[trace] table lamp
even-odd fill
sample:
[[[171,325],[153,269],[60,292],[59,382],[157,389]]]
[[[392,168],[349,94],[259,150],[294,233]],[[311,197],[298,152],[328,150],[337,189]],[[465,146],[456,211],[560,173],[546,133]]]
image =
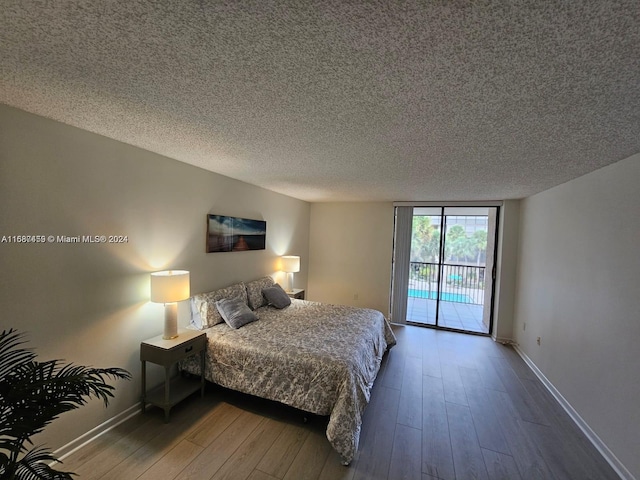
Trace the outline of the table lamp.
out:
[[[180,270],[170,270],[166,271],[156,272],[151,274],[150,292],[150,299],[152,303],[165,303],[164,339],[171,339],[178,337],[177,328],[177,302],[190,298],[190,279],[188,271]]]
[[[281,256],[281,265],[282,271],[287,272],[288,281],[287,292],[290,293],[293,291],[293,273],[300,271],[300,256],[292,256]]]

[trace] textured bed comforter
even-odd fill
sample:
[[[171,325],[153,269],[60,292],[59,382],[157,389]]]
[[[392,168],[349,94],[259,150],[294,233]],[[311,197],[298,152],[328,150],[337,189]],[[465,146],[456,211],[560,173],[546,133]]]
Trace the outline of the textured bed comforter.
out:
[[[330,416],[326,434],[330,443],[346,462],[350,462],[357,451],[362,415],[370,397],[370,391],[379,369],[383,353],[397,342],[383,314],[375,310],[297,300],[293,300],[291,305],[281,310],[264,306],[256,310],[259,320],[234,331],[224,323],[207,329],[208,345],[206,358],[205,377],[210,381],[231,389],[273,400],[316,414]],[[199,374],[199,362],[193,356],[180,366],[189,372]]]

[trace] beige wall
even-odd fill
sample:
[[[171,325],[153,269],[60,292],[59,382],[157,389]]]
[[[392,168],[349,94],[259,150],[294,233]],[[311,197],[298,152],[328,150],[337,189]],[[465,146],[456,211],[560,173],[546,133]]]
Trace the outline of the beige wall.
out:
[[[640,352],[640,153],[627,159],[526,199],[522,203],[514,333],[519,346],[618,459],[636,478],[640,478]],[[541,338],[540,346],[535,340]]]
[[[388,315],[389,308],[394,211],[392,203],[359,203],[316,203],[311,206],[310,253],[308,299],[324,302],[374,308]]]
[[[96,366],[120,366],[133,372],[134,381],[116,383],[118,393],[107,411],[97,400],[74,412],[68,413],[51,425],[40,440],[55,449],[138,402],[140,383],[139,342],[163,331],[163,306],[149,303],[149,272],[170,268],[190,269],[192,294],[269,274],[282,281],[284,275],[276,271],[278,255],[299,254],[303,265],[294,282],[303,289],[307,284],[310,204],[190,166],[140,149],[5,106],[0,106],[0,235],[127,235],[126,244],[24,244],[0,243],[1,305],[0,329],[12,327],[29,332],[31,346],[37,349],[41,359],[63,358],[71,362]],[[267,249],[262,251],[205,254],[206,213],[214,213],[267,220]],[[184,301],[179,310],[182,325],[187,322]],[[161,372],[153,370],[156,382]]]

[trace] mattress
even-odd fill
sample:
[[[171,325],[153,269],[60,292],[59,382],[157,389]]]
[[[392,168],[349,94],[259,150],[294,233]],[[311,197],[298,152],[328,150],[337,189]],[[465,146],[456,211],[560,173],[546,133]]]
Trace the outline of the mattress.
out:
[[[224,387],[286,404],[305,411],[330,417],[326,432],[328,440],[346,463],[350,462],[357,451],[363,412],[370,399],[370,393],[385,351],[397,342],[387,321],[381,312],[370,309],[326,304],[293,299],[291,305],[281,310],[268,306],[254,310],[259,320],[235,330],[223,323],[206,329],[208,342],[205,367],[205,378]],[[200,373],[199,361],[193,357],[182,362],[181,368],[196,375]]]

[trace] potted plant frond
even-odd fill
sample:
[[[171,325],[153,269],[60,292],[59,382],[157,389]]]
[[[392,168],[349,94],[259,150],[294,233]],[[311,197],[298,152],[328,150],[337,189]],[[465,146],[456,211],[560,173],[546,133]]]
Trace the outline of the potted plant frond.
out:
[[[0,335],[0,480],[56,480],[71,479],[72,472],[57,471],[50,464],[57,459],[47,447],[33,445],[30,437],[43,431],[46,426],[63,413],[80,407],[93,397],[101,399],[106,408],[115,388],[105,382],[110,379],[131,379],[130,373],[120,368],[95,368],[63,363],[59,360],[37,362],[33,350],[21,347],[25,342],[24,334],[11,329],[2,331]]]

